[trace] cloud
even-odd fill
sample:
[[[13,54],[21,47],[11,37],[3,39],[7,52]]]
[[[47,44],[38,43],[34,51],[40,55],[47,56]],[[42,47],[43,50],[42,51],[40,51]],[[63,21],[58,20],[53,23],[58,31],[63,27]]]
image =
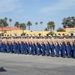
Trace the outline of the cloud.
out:
[[[52,13],[50,12],[54,13],[66,10],[70,9],[75,7],[75,0],[57,0],[57,2],[52,5],[44,7],[40,10],[42,14],[43,13],[47,13],[45,14],[50,13]]]
[[[5,12],[15,11],[16,10],[18,6],[17,3],[19,0],[0,0],[0,13],[7,13]]]

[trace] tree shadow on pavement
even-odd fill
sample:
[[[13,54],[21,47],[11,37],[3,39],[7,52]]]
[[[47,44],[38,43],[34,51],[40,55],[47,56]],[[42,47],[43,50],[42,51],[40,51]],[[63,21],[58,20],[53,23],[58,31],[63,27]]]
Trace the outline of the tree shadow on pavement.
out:
[[[0,72],[6,72],[6,70],[2,67],[0,67]]]

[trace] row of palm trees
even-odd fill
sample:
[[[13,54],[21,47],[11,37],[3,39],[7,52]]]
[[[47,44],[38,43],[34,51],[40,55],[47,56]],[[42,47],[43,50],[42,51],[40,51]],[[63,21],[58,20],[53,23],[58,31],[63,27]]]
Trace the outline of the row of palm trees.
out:
[[[43,22],[41,21],[40,20],[41,30],[42,32],[42,26]],[[37,29],[38,22],[35,22],[36,27]]]
[[[30,30],[30,28],[32,25],[32,24],[29,20],[26,25],[25,23],[19,24],[19,22],[16,22],[14,26],[18,27],[22,29],[22,28],[25,29],[26,29],[27,25],[28,26],[28,30]],[[43,30],[47,31],[51,31],[52,32],[55,28],[55,23],[52,21],[51,21],[47,23],[47,27]],[[42,26],[43,22],[41,21],[40,20],[41,30],[42,32],[42,30],[43,24]],[[37,28],[38,22],[35,22],[36,28],[37,30],[38,26]]]
[[[27,23],[28,24],[23,23],[15,22],[14,26],[15,26],[23,30],[27,29],[26,28],[27,26],[30,31],[30,26],[31,28],[32,24],[29,20]],[[0,19],[0,27],[6,27],[10,25],[11,26],[12,19],[10,17],[9,21],[10,23],[9,25],[7,21],[8,19],[6,16],[4,19]],[[52,32],[55,28],[55,23],[53,21],[49,21],[47,24],[47,27],[43,30],[47,31],[51,31]],[[42,32],[43,23],[44,22],[40,21],[41,29]],[[36,22],[35,21],[36,28],[37,30],[37,25],[40,23]]]
[[[28,26],[28,30],[30,30],[30,28],[32,25],[33,24],[29,21],[28,20],[27,24],[23,23],[21,24],[18,22],[16,22],[14,26],[18,27],[22,29],[22,28],[25,29],[26,29],[27,25]],[[40,22],[41,26],[41,30],[42,30],[42,26],[43,22],[42,21]],[[35,22],[36,27],[37,29],[38,22]]]
[[[8,26],[7,20],[7,17],[3,18],[5,19],[0,19],[0,26],[4,25],[2,26],[6,27]],[[11,18],[9,19],[10,25],[11,27],[11,23],[12,19]]]

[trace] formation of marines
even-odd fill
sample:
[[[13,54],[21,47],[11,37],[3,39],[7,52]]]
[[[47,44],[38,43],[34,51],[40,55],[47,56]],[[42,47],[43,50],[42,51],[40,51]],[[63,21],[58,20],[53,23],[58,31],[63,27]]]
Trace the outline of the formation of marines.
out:
[[[14,42],[10,41],[12,42],[8,41],[6,42],[1,42],[0,45],[0,52],[9,53],[13,53],[17,54],[15,53],[20,54],[22,54],[29,55],[27,54],[32,55],[38,55],[47,56],[56,57],[54,56],[58,57],[62,57],[65,58],[66,57],[71,58],[75,58],[75,42],[73,41],[69,42],[69,41],[64,42],[66,41],[57,42],[56,40],[56,42],[48,41],[45,42],[41,41],[39,42],[38,40],[37,42],[33,41],[16,41],[18,42],[12,41]]]

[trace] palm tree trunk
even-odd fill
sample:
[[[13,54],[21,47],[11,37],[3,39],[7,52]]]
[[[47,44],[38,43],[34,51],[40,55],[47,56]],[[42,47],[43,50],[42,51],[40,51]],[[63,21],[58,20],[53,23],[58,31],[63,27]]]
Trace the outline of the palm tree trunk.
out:
[[[28,29],[30,30],[30,25]]]
[[[42,24],[41,26],[41,32],[42,30]]]
[[[11,21],[10,23],[10,28],[11,26]]]
[[[3,25],[2,27],[2,37],[3,35]]]
[[[24,32],[24,28],[22,32],[23,34]]]
[[[22,29],[22,33],[24,37],[24,29]]]
[[[29,25],[29,29],[30,31],[30,27]]]

